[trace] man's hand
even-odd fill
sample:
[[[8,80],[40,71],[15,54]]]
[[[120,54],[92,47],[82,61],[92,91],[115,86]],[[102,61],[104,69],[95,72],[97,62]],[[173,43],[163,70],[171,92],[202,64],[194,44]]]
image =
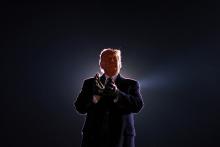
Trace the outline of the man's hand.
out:
[[[102,96],[103,94],[103,90],[104,92],[105,86],[101,83],[98,72],[95,76],[95,81],[93,87],[93,95],[94,95]]]
[[[112,79],[110,78],[109,78],[105,87],[104,92],[103,90],[103,95],[106,96],[114,98],[118,95],[118,89],[116,85]]]

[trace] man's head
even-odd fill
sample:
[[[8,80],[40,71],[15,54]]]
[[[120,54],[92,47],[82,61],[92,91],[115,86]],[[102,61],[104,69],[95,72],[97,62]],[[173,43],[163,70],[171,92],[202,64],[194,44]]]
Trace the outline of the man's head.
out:
[[[111,77],[117,75],[120,71],[122,65],[121,64],[121,51],[117,49],[107,48],[108,49],[103,49],[101,53],[100,54],[99,66],[100,66],[102,73],[103,71],[106,75]]]

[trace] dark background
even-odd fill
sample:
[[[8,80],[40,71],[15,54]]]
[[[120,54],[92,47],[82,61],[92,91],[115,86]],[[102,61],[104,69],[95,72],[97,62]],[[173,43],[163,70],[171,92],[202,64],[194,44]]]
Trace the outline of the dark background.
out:
[[[220,23],[219,6],[217,1],[196,2],[188,1],[164,1],[157,1],[141,3],[128,2],[124,3],[99,1],[87,3],[15,3],[9,2],[1,3],[0,8],[1,23],[0,27],[1,51],[1,58],[3,65],[1,69],[1,89],[2,111],[1,119],[3,123],[1,131],[4,146],[10,147],[14,146],[33,147],[79,147],[81,139],[81,130],[84,120],[84,116],[77,113],[74,108],[73,103],[81,88],[83,80],[94,75],[99,71],[98,60],[100,51],[104,48],[112,47],[121,49],[123,66],[121,72],[126,77],[134,78],[140,82],[141,90],[145,105],[141,112],[135,116],[137,133],[136,142],[136,147],[160,147],[173,146],[177,147],[200,146],[219,146],[219,125],[220,121],[219,108],[219,71]]]

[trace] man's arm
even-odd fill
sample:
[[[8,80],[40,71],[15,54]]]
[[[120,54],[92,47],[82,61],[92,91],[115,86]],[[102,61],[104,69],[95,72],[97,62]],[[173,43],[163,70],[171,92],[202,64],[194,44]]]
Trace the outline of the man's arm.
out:
[[[83,84],[83,86],[80,93],[79,94],[75,102],[74,103],[76,109],[79,113],[84,114],[88,112],[88,111],[94,104],[92,100],[93,98],[92,89],[90,85],[92,85],[88,82],[90,82],[89,80],[85,80]]]
[[[128,94],[123,92],[119,90],[118,91],[118,95],[116,99],[114,101],[116,106],[123,111],[130,113],[130,112],[137,113],[140,111],[143,106],[143,102],[141,94],[140,95],[139,83],[135,81],[132,81],[132,84],[130,85]]]

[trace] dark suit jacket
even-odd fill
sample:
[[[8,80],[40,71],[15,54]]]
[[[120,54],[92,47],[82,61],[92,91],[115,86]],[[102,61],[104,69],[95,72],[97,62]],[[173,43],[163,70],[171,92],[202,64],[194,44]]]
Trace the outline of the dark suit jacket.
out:
[[[114,103],[112,98],[102,97],[99,102],[95,104],[92,100],[93,98],[93,90],[94,78],[91,78],[84,81],[82,89],[75,102],[75,107],[78,112],[82,114],[86,114],[86,120],[84,124],[83,130],[84,137],[86,136],[90,138],[85,139],[88,144],[92,144],[92,141],[95,145],[98,142],[105,140],[103,137],[107,136],[110,138],[110,142],[111,146],[118,147],[122,146],[123,142],[122,138],[125,136],[135,136],[134,119],[133,113],[139,112],[143,106],[143,101],[140,93],[139,86],[138,82],[134,80],[130,79],[123,78],[119,73],[115,82],[119,90],[118,101]],[[100,78],[101,82],[104,83],[105,79],[104,73]]]

